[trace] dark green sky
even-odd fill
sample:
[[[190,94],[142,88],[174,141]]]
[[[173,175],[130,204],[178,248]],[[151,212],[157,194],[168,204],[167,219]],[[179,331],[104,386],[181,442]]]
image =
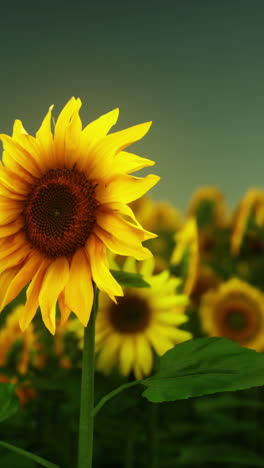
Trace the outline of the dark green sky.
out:
[[[250,186],[264,186],[264,2],[260,0],[203,0],[137,1],[129,3],[122,1],[73,2],[61,1],[31,2],[14,0],[12,5],[1,6],[0,31],[0,131],[10,133],[13,120],[20,117],[28,131],[35,131],[50,104],[55,103],[57,112],[72,95],[80,96],[83,101],[82,115],[85,122],[118,106],[121,112],[118,129],[148,120],[153,120],[153,126],[148,136],[134,147],[133,151],[157,161],[155,172],[162,176],[162,180],[152,192],[153,197],[168,199],[184,209],[193,190],[203,184],[214,184],[223,190],[232,207]]]

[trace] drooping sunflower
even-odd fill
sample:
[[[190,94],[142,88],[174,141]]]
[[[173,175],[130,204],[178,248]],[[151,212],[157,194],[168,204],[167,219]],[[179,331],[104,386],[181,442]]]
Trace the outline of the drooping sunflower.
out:
[[[198,226],[199,242],[199,250],[202,257],[208,260],[212,258],[222,232],[228,228],[229,224],[229,217],[227,207],[224,196],[220,190],[213,186],[202,186],[194,193],[190,201],[187,211],[188,218],[195,217]]]
[[[151,288],[135,289],[126,287],[124,296],[118,299],[118,304],[113,304],[106,295],[101,295],[101,302],[96,322],[96,333],[97,369],[108,375],[115,364],[119,366],[120,373],[126,377],[132,372],[138,380],[151,373],[153,362],[153,350],[160,356],[176,344],[191,338],[191,334],[187,331],[176,328],[188,320],[184,310],[188,300],[186,296],[175,292],[179,280],[171,277],[166,270],[153,276],[154,262],[153,258],[143,262],[140,272]],[[128,259],[125,266],[125,270],[129,270],[128,265],[134,259]],[[136,269],[132,265],[131,272]]]
[[[225,337],[239,343],[241,345],[259,351],[264,350],[264,296],[258,289],[243,281],[237,278],[232,278],[228,282],[222,283],[218,289],[212,291],[208,291],[203,297],[201,302],[200,311],[201,324],[204,332],[210,336],[218,336]]]
[[[254,233],[249,231],[249,224],[251,220],[258,226],[264,227],[264,190],[255,188],[249,189],[241,200],[238,206],[235,211],[232,222],[231,247],[231,251],[233,255],[238,255],[244,238],[247,233],[251,235],[251,242],[253,247],[258,248],[260,243],[261,243]],[[262,248],[263,251],[263,245]]]
[[[189,218],[184,225],[181,230],[178,231],[175,236],[175,241],[176,245],[170,261],[172,267],[179,267],[179,274],[183,281],[181,287],[183,293],[189,295],[190,295],[197,279],[199,264],[199,247],[197,226],[195,218]]]
[[[66,321],[71,311],[75,313],[83,325],[87,325],[93,301],[93,280],[100,290],[104,291],[112,298],[123,295],[122,289],[110,273],[106,255],[106,247],[117,254],[133,256],[139,260],[145,259],[152,254],[142,245],[142,241],[156,236],[142,228],[127,204],[140,197],[159,181],[159,177],[152,175],[140,178],[129,175],[145,166],[152,166],[154,162],[123,150],[131,144],[142,138],[150,128],[150,121],[115,133],[107,134],[118,118],[118,109],[105,114],[82,129],[82,124],[79,114],[81,100],[72,98],[62,110],[56,122],[53,135],[51,128],[51,106],[35,137],[28,134],[19,120],[15,120],[12,138],[4,134],[0,135],[4,148],[0,173],[0,277],[0,311],[29,283],[26,304],[20,316],[20,325],[23,331],[29,325],[39,306],[45,324],[51,333],[55,334],[56,304],[59,303],[62,321]]]
[[[209,225],[213,225],[219,227],[227,226],[226,225],[228,222],[228,216],[226,203],[223,195],[220,190],[213,186],[202,186],[194,192],[188,206],[187,212],[187,216],[191,217],[195,216],[197,220],[198,225],[200,229],[204,229]]]

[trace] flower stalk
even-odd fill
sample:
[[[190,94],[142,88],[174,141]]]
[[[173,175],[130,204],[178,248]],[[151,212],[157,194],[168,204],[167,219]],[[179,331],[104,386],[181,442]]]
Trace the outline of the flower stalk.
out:
[[[79,441],[78,460],[78,468],[92,468],[93,444],[93,439],[94,417],[93,413],[94,403],[94,372],[95,328],[95,323],[98,306],[98,289],[94,285],[94,300],[90,318],[88,324],[84,329],[83,357],[82,364],[81,392],[80,405]]]

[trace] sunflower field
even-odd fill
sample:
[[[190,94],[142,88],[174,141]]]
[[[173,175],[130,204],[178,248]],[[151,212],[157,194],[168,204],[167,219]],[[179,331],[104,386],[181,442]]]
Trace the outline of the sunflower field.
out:
[[[215,186],[202,186],[192,194],[186,212],[182,213],[168,201],[158,201],[145,194],[160,180],[157,175],[151,174],[141,177],[131,174],[154,165],[153,161],[126,151],[128,146],[144,137],[150,127],[151,121],[116,132],[111,131],[118,118],[118,109],[109,112],[83,128],[79,113],[81,101],[72,97],[54,122],[50,107],[35,136],[28,134],[20,120],[15,120],[12,137],[1,133],[3,152],[0,170],[0,386],[0,466],[11,468],[105,468],[244,467],[264,467],[264,451],[262,429],[264,402],[264,190],[255,187],[249,188],[233,211],[229,211],[223,193]]]

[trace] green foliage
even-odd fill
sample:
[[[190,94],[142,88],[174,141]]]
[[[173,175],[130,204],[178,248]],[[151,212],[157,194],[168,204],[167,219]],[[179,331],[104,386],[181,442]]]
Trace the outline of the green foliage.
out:
[[[241,447],[235,447],[230,444],[226,444],[218,443],[203,446],[201,445],[192,445],[183,449],[179,458],[177,462],[186,466],[187,462],[189,467],[189,465],[193,465],[197,466],[197,463],[205,462],[218,463],[233,463],[242,465],[247,467],[263,467],[263,459],[252,451]]]
[[[12,416],[15,412],[16,413],[19,407],[19,402],[16,393],[15,394],[16,389],[15,385],[14,385],[10,383],[0,383],[0,422],[5,420]]]
[[[160,358],[160,365],[158,371],[152,376],[142,381],[147,388],[143,394],[147,399],[153,402],[173,401],[212,393],[239,390],[264,385],[264,356],[255,351],[244,348],[229,340],[222,338],[214,337],[216,338],[200,338],[183,343],[176,346]]]
[[[119,284],[123,286],[137,288],[147,288],[151,286],[143,279],[142,275],[139,274],[116,270],[111,270],[111,272],[114,277]]]

